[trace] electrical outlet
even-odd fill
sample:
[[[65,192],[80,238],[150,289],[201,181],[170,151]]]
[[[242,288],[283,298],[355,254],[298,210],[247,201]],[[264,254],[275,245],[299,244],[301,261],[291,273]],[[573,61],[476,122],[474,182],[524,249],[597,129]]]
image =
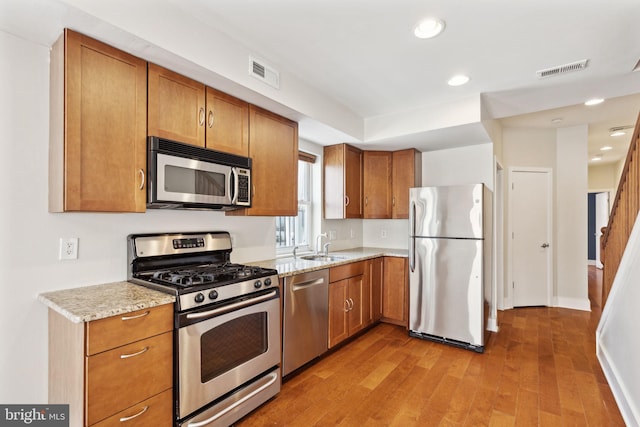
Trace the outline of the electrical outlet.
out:
[[[385,229],[381,229],[381,238],[386,239],[387,237],[387,230]]]
[[[329,230],[329,240],[336,240],[336,230]]]
[[[69,260],[78,258],[78,238],[60,238],[59,256],[59,260]]]
[[[352,228],[350,231],[350,238],[353,239],[355,238],[355,232]]]

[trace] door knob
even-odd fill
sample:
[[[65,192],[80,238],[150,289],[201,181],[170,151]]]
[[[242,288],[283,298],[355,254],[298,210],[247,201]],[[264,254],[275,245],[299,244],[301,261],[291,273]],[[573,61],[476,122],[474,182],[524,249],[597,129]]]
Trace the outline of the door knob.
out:
[[[550,246],[548,243],[543,243],[541,246],[541,248],[546,248]]]

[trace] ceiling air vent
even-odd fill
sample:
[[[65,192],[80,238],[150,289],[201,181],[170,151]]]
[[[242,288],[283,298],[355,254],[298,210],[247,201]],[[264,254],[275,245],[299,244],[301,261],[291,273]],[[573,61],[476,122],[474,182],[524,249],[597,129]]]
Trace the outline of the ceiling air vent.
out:
[[[262,61],[250,56],[249,59],[249,74],[258,79],[264,82],[277,89],[279,89],[279,72]]]
[[[640,59],[636,64],[632,71],[634,72],[639,71],[640,71]]]
[[[554,67],[542,70],[536,71],[538,78],[545,78],[554,76],[574,71],[582,70],[586,68],[588,63],[587,59],[575,62]]]

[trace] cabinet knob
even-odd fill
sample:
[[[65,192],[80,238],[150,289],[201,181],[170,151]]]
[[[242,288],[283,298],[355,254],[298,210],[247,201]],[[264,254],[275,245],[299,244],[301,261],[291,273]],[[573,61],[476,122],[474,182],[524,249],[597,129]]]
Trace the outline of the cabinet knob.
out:
[[[205,117],[205,110],[202,106],[199,110],[199,125],[202,126],[204,125]]]
[[[350,201],[349,196],[345,196],[345,206],[349,206]]]
[[[214,123],[214,115],[212,110],[210,110],[208,114],[208,127],[211,128],[213,127]]]

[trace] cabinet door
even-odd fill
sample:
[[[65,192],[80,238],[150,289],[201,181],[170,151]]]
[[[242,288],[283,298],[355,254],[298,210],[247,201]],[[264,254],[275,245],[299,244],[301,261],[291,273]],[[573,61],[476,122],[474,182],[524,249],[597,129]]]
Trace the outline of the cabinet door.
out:
[[[380,257],[370,260],[369,270],[371,291],[371,316],[372,322],[376,322],[380,320],[382,316],[382,295],[383,273],[383,257]]]
[[[364,184],[364,218],[391,218],[392,212],[392,153],[381,151],[364,151],[364,170],[363,174]]]
[[[172,388],[173,377],[172,373],[173,333],[169,332],[91,356],[86,357],[86,418],[88,426],[133,405],[148,397]]]
[[[417,151],[413,149],[409,149],[393,152],[393,187],[392,218],[408,218],[409,212],[409,188],[421,186],[421,154]]]
[[[349,336],[348,321],[347,310],[348,312],[348,301],[347,303],[349,284],[349,279],[343,279],[329,284],[329,310],[328,339],[328,347],[331,348],[341,342]]]
[[[247,157],[249,154],[249,106],[247,102],[241,100],[211,88],[207,87],[206,92],[207,118],[206,116],[206,147],[219,151],[230,153]]]
[[[397,257],[384,257],[383,278],[383,318],[389,322],[401,325],[406,326],[407,322],[407,312],[406,307],[407,289],[407,266],[405,258]]]
[[[323,152],[323,215],[325,219],[343,219],[345,214],[345,194],[344,190],[345,176],[345,158],[344,156],[345,144],[340,144],[324,147]]]
[[[64,35],[55,45],[51,57],[52,77],[51,118],[52,124],[51,147],[51,198],[64,197],[50,200],[50,209],[54,211],[87,211],[142,212],[146,209],[146,190],[144,186],[144,178],[146,167],[146,113],[147,95],[146,62],[95,40],[66,29]]]
[[[250,143],[249,152],[252,159],[252,208],[228,211],[226,215],[279,216],[296,216],[298,209],[297,175],[298,167],[298,127],[297,123],[257,107],[250,105],[249,110]]]
[[[153,64],[149,64],[148,77],[148,135],[162,137],[180,142],[205,147],[205,88],[203,84]]]
[[[369,289],[365,285],[363,275],[359,275],[348,279],[348,298],[350,305],[348,313],[348,324],[349,336],[363,329],[365,325],[365,312],[369,312],[368,305],[370,301],[369,297],[365,297],[365,292]]]
[[[363,189],[363,155],[362,151],[354,147],[347,145],[345,147],[345,193],[346,199],[345,218],[363,218],[363,199],[362,195]]]

